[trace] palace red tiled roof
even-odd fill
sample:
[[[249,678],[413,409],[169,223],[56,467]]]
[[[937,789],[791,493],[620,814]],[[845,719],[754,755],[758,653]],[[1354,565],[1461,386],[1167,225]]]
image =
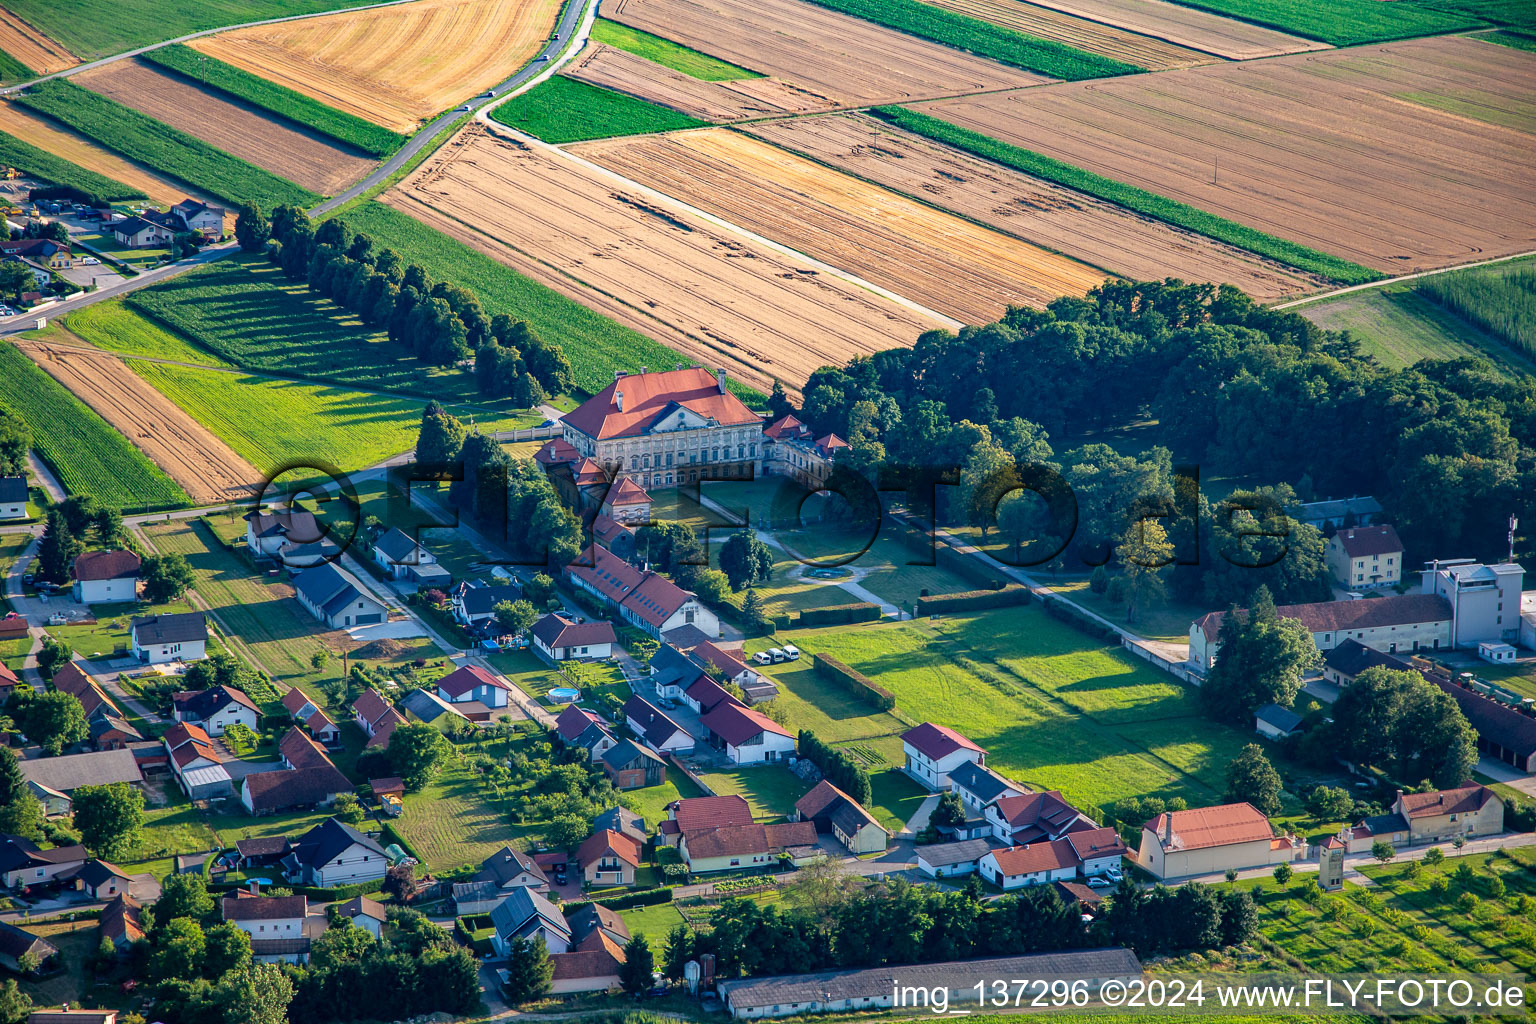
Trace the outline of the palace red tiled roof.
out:
[[[564,417],[564,423],[594,439],[638,436],[677,407],[724,425],[759,424],[761,419],[731,392],[721,389],[716,375],[703,368],[688,368],[679,370],[629,375],[617,379],[592,398]],[[617,394],[623,394],[622,409]]]

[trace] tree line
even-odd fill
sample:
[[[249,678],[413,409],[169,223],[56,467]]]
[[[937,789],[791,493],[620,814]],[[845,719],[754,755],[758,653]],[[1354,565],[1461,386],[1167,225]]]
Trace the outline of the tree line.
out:
[[[569,392],[573,387],[572,367],[560,347],[537,336],[526,323],[504,313],[489,315],[471,291],[444,281],[433,281],[419,264],[407,264],[393,249],[376,247],[369,235],[354,232],[336,217],[316,225],[301,208],[279,205],[268,220],[258,206],[242,209],[235,232],[244,252],[262,252],[292,280],[305,280],[311,289],[359,316],[365,324],[385,329],[391,340],[429,365],[451,368],[473,358],[473,373],[479,392],[490,399],[509,399],[518,406],[534,407],[551,395]]]

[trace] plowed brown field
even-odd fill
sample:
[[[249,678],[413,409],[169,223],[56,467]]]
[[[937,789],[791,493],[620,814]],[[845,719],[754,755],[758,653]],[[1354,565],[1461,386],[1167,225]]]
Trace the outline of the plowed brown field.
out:
[[[410,132],[426,120],[511,76],[535,54],[555,26],[561,0],[420,0],[407,4],[242,29],[194,40],[189,45],[209,55],[395,131]]]
[[[7,9],[0,7],[0,48],[39,75],[49,74],[66,69],[80,63],[79,59],[59,43],[46,35]]]
[[[1167,277],[1232,284],[1263,301],[1323,288],[1325,281],[1239,249],[925,139],[862,114],[835,114],[753,124],[741,129],[770,142],[1009,233],[1129,277],[1156,280]]]
[[[154,202],[164,205],[174,204],[191,194],[185,187],[168,182],[145,169],[50,121],[41,118],[9,101],[0,101],[0,131],[10,135],[89,170],[99,173],[144,192]]]
[[[129,368],[119,358],[90,349],[83,340],[76,346],[20,341],[20,349],[145,453],[196,501],[206,503],[249,495],[263,480],[262,474]]]
[[[725,365],[732,375],[766,391],[775,377],[797,387],[818,367],[887,348],[912,345],[919,334],[942,324],[797,260],[656,201],[574,161],[492,135],[476,125],[382,198],[385,202],[477,248],[517,270],[702,362]]]
[[[1103,282],[1105,275],[1078,262],[955,217],[728,129],[709,129],[664,136],[645,136],[573,146],[577,153],[634,180],[961,321],[976,324],[998,320],[1010,305],[1042,306],[1063,295],[1080,295]]]
[[[591,44],[563,73],[586,82],[638,97],[702,119],[717,122],[795,114],[825,109],[824,99],[771,78],[756,78],[714,82],[697,79],[625,51],[602,44]]]
[[[1293,241],[1390,273],[1403,273],[1536,249],[1536,134],[1513,128],[1536,99],[1536,54],[1457,35],[1188,69],[1114,80],[1074,83],[925,104],[923,112]],[[1448,95],[1459,112],[1435,109],[1428,103]]]
[[[604,6],[603,16],[672,40],[773,77],[823,98],[820,109],[905,101],[1036,84],[1050,79],[983,59],[798,0],[613,0]]]
[[[924,0],[929,4],[1033,36],[1052,40],[1079,49],[1152,70],[1163,70],[1214,62],[1216,58],[1209,54],[1145,35],[1141,35],[1097,22],[1017,0]]]
[[[316,192],[327,195],[337,193],[372,169],[374,161],[315,132],[294,127],[252,107],[222,98],[219,94],[131,59],[82,72],[73,78],[79,84],[196,137],[224,151]]]
[[[1108,25],[1159,38],[1187,47],[1235,60],[1243,60],[1289,53],[1328,49],[1328,44],[1302,38],[1260,26],[1160,0],[1034,0],[1033,6],[1048,8]]]

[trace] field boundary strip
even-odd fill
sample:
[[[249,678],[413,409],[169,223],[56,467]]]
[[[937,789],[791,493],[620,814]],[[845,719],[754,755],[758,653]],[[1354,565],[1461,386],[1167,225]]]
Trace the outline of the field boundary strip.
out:
[[[905,107],[881,106],[869,109],[869,114],[903,129],[1028,174],[1048,180],[1143,214],[1344,284],[1353,285],[1378,281],[1387,276],[1380,271],[1254,229],[1189,205],[1095,173]]]

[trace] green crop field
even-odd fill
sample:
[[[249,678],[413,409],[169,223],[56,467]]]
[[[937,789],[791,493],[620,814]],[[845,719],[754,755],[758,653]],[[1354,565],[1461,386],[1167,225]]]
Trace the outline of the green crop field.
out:
[[[377,0],[198,0],[193,4],[180,0],[134,0],[132,4],[108,0],[8,0],[5,7],[64,44],[81,59],[95,59],[194,32],[261,20],[356,7]]]
[[[67,493],[88,494],[121,510],[176,507],[190,504],[190,499],[175,483],[116,430],[13,346],[0,343],[0,402],[17,411],[30,427],[35,446],[57,473]]]
[[[1524,0],[1413,0],[1415,6],[1501,24],[1523,27],[1536,27],[1536,7]]]
[[[1418,36],[1447,33],[1478,26],[1482,23],[1475,17],[1451,11],[1434,10],[1411,3],[1383,2],[1379,0],[1331,0],[1326,4],[1308,0],[1174,0],[1182,5],[1236,18],[1340,46],[1346,46]]]
[[[53,79],[16,96],[18,101],[83,133],[109,149],[233,204],[255,203],[267,208],[282,204],[308,206],[320,198],[309,191],[141,113],[63,79]]]
[[[646,101],[559,75],[555,75],[529,91],[496,107],[490,114],[496,121],[554,144],[669,131],[706,126],[706,122]]]
[[[878,771],[901,764],[900,733],[917,722],[932,721],[958,729],[989,751],[989,765],[1029,785],[1059,789],[1078,804],[1099,805],[1134,796],[1184,797],[1196,806],[1220,801],[1226,763],[1248,739],[1247,733],[1204,720],[1176,681],[1113,647],[1107,647],[1046,616],[1037,606],[1025,606],[938,622],[883,623],[785,633],[772,640],[748,641],[748,653],[789,640],[806,653],[798,662],[768,669],[783,691],[778,699],[792,726],[809,728]],[[896,711],[878,714],[816,677],[810,657],[817,652],[830,653],[896,694]],[[891,818],[901,811],[886,807]]]
[[[1536,52],[1536,38],[1516,32],[1506,31],[1496,31],[1478,35],[1478,37],[1504,46],[1529,52]]]
[[[505,313],[527,321],[537,334],[560,343],[573,367],[577,387],[590,394],[600,390],[613,380],[613,370],[637,371],[640,365],[667,366],[683,360],[681,356],[659,343],[592,310],[396,210],[373,201],[346,212],[345,219],[354,230],[371,235],[376,246],[393,248],[405,262],[419,264],[433,280],[446,280],[475,292],[489,314]],[[737,393],[756,398],[756,391],[736,388]]]
[[[1448,359],[1473,358],[1492,360],[1497,366],[1511,365],[1529,370],[1533,367],[1498,337],[1418,294],[1411,286],[1368,290],[1297,307],[1295,311],[1326,330],[1349,330],[1365,352],[1392,368],[1407,367],[1423,359]]]
[[[757,73],[641,30],[599,17],[594,24],[591,35],[592,40],[624,50],[697,79],[708,81],[735,80],[764,77]]]
[[[1422,278],[1415,286],[1415,292],[1441,308],[1493,335],[1527,359],[1536,359],[1536,269],[1525,266],[1517,269],[1498,268],[1476,269]]]
[[[189,78],[214,88],[375,156],[386,156],[404,143],[404,137],[390,130],[324,104],[312,98],[205,55],[180,43],[145,52],[144,58]]]
[[[37,76],[34,72],[10,54],[4,51],[0,51],[0,84],[7,85],[29,80]]]
[[[194,363],[216,367],[230,367],[230,363],[190,342],[184,337],[125,305],[123,300],[112,300],[80,308],[59,321],[80,340],[105,350],[144,357]]]
[[[50,183],[68,186],[107,200],[125,200],[146,198],[142,192],[118,181],[83,168],[10,135],[0,132],[0,163],[17,168],[28,175]]]
[[[1137,73],[1145,70],[1138,66],[1081,50],[1061,43],[1036,37],[915,0],[810,0],[818,5],[916,36],[971,52],[1010,65],[1061,79],[1077,80]]]
[[[869,112],[896,126],[1028,174],[1069,187],[1141,213],[1348,285],[1382,279],[1382,272],[1256,230],[1177,201],[1141,189],[907,108],[887,106],[874,108]]]

